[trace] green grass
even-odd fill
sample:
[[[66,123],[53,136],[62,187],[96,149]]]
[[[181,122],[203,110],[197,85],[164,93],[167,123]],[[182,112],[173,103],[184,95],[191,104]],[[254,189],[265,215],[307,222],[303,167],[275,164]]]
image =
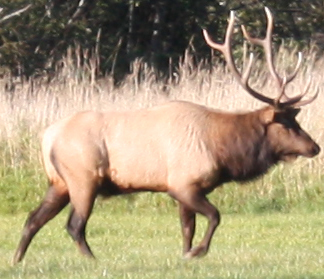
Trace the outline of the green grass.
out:
[[[81,256],[64,228],[67,216],[66,210],[43,228],[35,238],[22,263],[12,267],[10,263],[19,238],[26,214],[20,214],[12,216],[6,215],[1,216],[2,224],[0,239],[0,278],[138,278],[142,279],[147,278],[218,278],[279,279],[324,278],[324,257],[323,240],[324,214],[320,213],[306,214],[288,214],[278,213],[255,215],[247,214],[223,215],[222,222],[214,237],[209,254],[203,258],[192,260],[183,260],[181,256],[181,237],[178,217],[176,211],[169,214],[153,213],[149,209],[125,213],[120,213],[96,207],[88,226],[88,240],[98,260],[91,260]],[[197,240],[201,238],[206,225],[205,221],[201,216],[198,220]]]

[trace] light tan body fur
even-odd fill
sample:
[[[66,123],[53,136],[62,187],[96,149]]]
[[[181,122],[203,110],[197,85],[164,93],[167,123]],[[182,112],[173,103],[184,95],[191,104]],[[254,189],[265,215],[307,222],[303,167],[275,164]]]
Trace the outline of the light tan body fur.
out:
[[[44,165],[50,180],[61,185],[63,191],[68,191],[68,185],[64,182],[64,178],[77,169],[78,180],[85,181],[91,181],[92,185],[82,184],[76,187],[99,187],[104,177],[108,178],[125,192],[140,191],[140,190],[166,192],[174,187],[178,188],[183,186],[201,181],[202,187],[210,187],[217,177],[217,160],[214,149],[217,148],[217,135],[222,129],[221,125],[212,128],[210,119],[214,117],[215,112],[202,106],[185,102],[172,102],[161,106],[135,111],[118,111],[102,113],[90,111],[78,113],[55,123],[45,131],[42,143]],[[209,135],[213,129],[214,136]]]

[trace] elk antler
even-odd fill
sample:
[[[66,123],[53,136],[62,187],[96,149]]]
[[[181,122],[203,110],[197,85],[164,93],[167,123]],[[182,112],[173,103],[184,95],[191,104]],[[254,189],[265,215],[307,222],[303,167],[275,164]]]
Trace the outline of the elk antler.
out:
[[[228,66],[230,70],[234,75],[234,76],[246,91],[257,99],[277,108],[283,108],[291,106],[297,107],[308,104],[314,100],[317,96],[318,92],[311,98],[307,100],[301,101],[309,89],[310,82],[305,86],[304,92],[294,97],[290,98],[285,94],[285,86],[295,78],[301,65],[302,55],[299,51],[298,57],[298,61],[294,70],[288,77],[281,78],[275,69],[273,62],[273,58],[271,42],[273,27],[273,18],[270,11],[266,6],[265,10],[268,22],[266,35],[264,39],[253,38],[249,35],[244,26],[241,25],[244,36],[249,42],[263,47],[264,49],[269,70],[277,85],[280,90],[279,94],[277,98],[270,98],[263,95],[251,88],[248,82],[253,61],[253,54],[251,53],[247,68],[243,74],[240,73],[235,65],[231,49],[231,37],[233,33],[235,20],[235,16],[233,11],[231,11],[228,26],[226,32],[225,39],[223,44],[215,43],[210,37],[207,31],[203,28],[203,34],[207,43],[210,47],[223,53]],[[281,101],[284,97],[286,101]]]

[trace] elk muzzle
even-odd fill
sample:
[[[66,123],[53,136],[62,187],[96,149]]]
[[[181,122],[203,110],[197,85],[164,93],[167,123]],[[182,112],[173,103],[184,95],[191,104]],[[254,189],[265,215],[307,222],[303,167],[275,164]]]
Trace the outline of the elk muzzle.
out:
[[[309,148],[308,152],[305,154],[303,155],[306,157],[311,158],[317,155],[318,155],[321,150],[320,146],[317,143],[313,142],[313,143]]]

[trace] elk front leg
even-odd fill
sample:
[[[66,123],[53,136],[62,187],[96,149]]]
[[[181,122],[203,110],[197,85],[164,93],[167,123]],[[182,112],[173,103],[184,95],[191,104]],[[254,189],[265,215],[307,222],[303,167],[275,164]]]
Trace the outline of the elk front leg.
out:
[[[181,226],[182,230],[183,240],[183,254],[185,255],[190,251],[192,247],[192,243],[195,232],[196,218],[196,214],[186,206],[184,204],[180,203],[179,204],[179,209]]]
[[[173,191],[170,195],[181,203],[195,213],[200,213],[208,219],[208,226],[203,239],[196,247],[192,248],[185,254],[185,258],[191,258],[200,256],[204,256],[208,251],[211,241],[213,235],[216,229],[220,222],[220,216],[219,212],[208,200],[205,195],[200,192],[198,187],[194,187],[188,186],[184,192],[182,188],[176,191]]]

